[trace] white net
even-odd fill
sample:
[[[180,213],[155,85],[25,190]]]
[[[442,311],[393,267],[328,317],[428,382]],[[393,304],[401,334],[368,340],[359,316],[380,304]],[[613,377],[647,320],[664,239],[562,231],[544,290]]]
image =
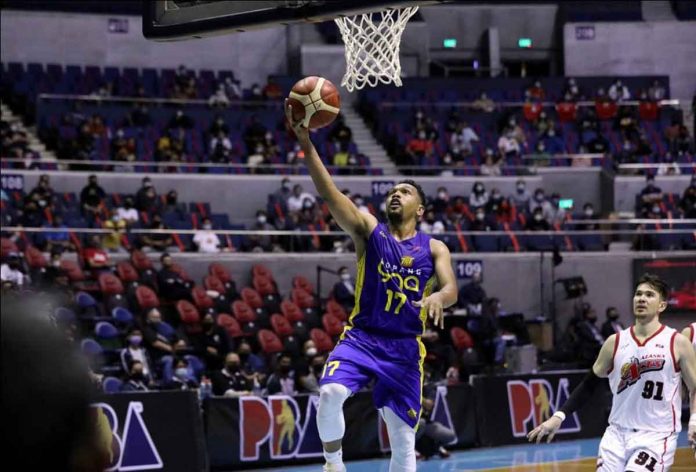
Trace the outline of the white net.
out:
[[[406,25],[411,17],[417,12],[419,6],[414,6],[401,9],[389,9],[376,13],[366,13],[351,17],[340,17],[334,20],[338,26],[345,44],[346,71],[341,83],[349,91],[362,88],[367,84],[373,87],[381,82],[386,84],[393,83],[397,86],[401,86],[401,68],[399,54],[401,37]]]

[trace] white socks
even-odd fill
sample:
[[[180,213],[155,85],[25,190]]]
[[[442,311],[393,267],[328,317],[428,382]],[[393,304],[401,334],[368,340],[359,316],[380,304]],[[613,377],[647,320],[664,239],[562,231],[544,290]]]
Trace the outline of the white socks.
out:
[[[337,450],[339,451],[332,452],[328,452],[324,450],[324,452],[323,452],[326,462],[334,464],[342,464],[342,449]]]

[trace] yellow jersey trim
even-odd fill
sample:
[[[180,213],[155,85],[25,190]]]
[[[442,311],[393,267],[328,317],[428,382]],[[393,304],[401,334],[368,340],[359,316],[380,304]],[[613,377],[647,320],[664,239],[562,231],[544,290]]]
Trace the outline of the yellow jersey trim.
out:
[[[353,318],[360,312],[360,302],[361,294],[364,282],[365,272],[366,250],[358,261],[357,264],[356,283],[355,288],[355,304],[353,310],[349,316],[348,323],[340,337],[339,341],[344,339],[346,332],[353,328]]]

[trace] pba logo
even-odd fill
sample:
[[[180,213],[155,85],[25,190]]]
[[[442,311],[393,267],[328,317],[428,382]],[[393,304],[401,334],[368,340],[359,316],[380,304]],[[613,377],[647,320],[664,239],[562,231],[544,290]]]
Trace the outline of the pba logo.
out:
[[[300,407],[294,398],[286,395],[271,395],[266,398],[254,397],[240,397],[239,401],[240,461],[257,461],[261,453],[261,447],[267,444],[268,456],[275,460],[297,458],[318,457],[324,455],[316,424],[316,417],[318,405],[318,396],[308,396],[303,422]]]
[[[507,389],[511,426],[514,437],[525,437],[528,432],[552,416],[569,397],[569,382],[567,378],[559,378],[555,393],[550,381],[546,379],[532,379],[527,381],[519,380],[511,380],[507,382]],[[558,434],[579,432],[581,427],[577,412],[567,416],[558,431]]]
[[[96,423],[100,438],[111,453],[111,460],[107,471],[135,471],[159,469],[164,469],[164,464],[142,417],[143,407],[142,402],[129,402],[125,422],[121,430],[118,415],[110,405],[105,403],[92,404],[93,419]]]

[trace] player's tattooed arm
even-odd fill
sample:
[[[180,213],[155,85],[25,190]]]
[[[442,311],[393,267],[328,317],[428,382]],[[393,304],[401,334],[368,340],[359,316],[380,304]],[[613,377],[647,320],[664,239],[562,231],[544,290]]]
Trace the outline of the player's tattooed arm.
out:
[[[434,325],[444,329],[444,309],[455,304],[457,300],[457,289],[456,280],[451,262],[451,257],[448,247],[442,242],[435,239],[431,239],[430,246],[433,257],[435,270],[440,290],[413,304],[418,307],[425,307],[428,314],[428,318],[432,319]]]
[[[292,115],[292,108],[286,100],[285,105],[286,118],[291,126],[305,155],[304,161],[310,173],[313,182],[318,193],[327,204],[332,215],[340,227],[349,234],[356,242],[356,246],[361,238],[367,238],[378,223],[376,218],[372,215],[361,212],[348,197],[343,194],[336,186],[328,171],[322,162],[310,138],[308,130],[302,124],[302,120],[294,121]]]

